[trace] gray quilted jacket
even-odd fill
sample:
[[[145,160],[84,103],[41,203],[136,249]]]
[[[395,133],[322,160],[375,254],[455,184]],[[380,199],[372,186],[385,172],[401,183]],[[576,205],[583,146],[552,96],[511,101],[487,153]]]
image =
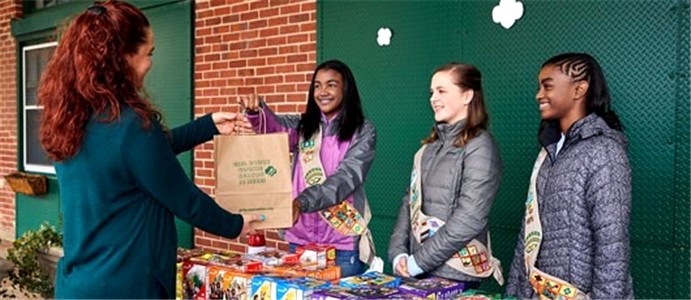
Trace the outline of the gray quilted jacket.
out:
[[[445,265],[445,261],[474,238],[485,243],[491,206],[500,184],[502,165],[498,147],[489,132],[484,131],[478,136],[469,141],[464,148],[458,148],[453,145],[456,136],[465,124],[465,120],[452,124],[437,124],[435,128],[439,136],[438,140],[428,145],[422,156],[422,184],[423,204],[422,211],[427,215],[436,217],[447,223],[434,236],[426,240],[423,246],[419,244],[411,233],[409,198],[407,192],[401,203],[399,213],[390,242],[388,254],[392,261],[397,255],[405,253],[414,255],[416,262],[425,273],[458,281],[480,281],[481,278],[471,277]]]
[[[631,172],[626,150],[627,142],[622,133],[608,127],[604,120],[593,113],[571,125],[566,134],[566,139],[561,150],[556,154],[556,142],[554,138],[545,141],[545,135],[541,133],[541,142],[545,145],[549,155],[540,169],[537,181],[538,202],[544,239],[542,243],[536,265],[540,270],[569,282],[595,299],[624,299],[633,298],[633,288],[629,260],[630,256],[629,239],[629,218],[631,207]],[[524,264],[524,229],[522,225],[518,240],[505,294],[522,298],[535,297],[529,284]]]

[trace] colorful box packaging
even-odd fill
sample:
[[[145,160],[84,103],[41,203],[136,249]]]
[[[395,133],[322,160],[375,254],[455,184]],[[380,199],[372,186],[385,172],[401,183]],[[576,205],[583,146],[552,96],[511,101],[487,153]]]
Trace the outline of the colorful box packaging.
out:
[[[319,269],[324,268],[328,266],[334,266],[336,257],[336,249],[331,245],[309,244],[311,245],[298,246],[295,253],[298,255],[300,263],[304,268],[315,269]]]
[[[341,277],[341,270],[339,266],[329,266],[325,268],[321,269],[315,269],[305,268],[300,265],[284,265],[280,266],[275,266],[270,268],[271,271],[281,276],[290,277],[310,277],[326,281],[330,281],[334,282],[338,281]]]
[[[219,263],[213,263],[215,264],[225,266],[234,269],[243,273],[257,273],[262,271],[263,267],[262,262],[243,257],[239,257],[241,258],[227,259]]]
[[[299,256],[293,253],[289,253],[284,251],[272,248],[270,248],[265,251],[260,252],[255,254],[250,254],[246,255],[246,258],[262,262],[264,266],[271,266],[292,265],[299,264]]]
[[[426,299],[454,299],[458,294],[462,293],[465,287],[465,284],[437,277],[428,278],[417,280],[408,280],[399,286],[398,288],[401,292],[414,295]]]
[[[249,292],[251,280],[254,275],[238,272],[237,270],[221,266],[209,266],[207,271],[208,275],[207,282],[207,299],[247,300]]]
[[[359,275],[352,276],[340,279],[339,284],[341,286],[349,288],[354,288],[365,285],[374,285],[390,287],[398,287],[401,283],[401,279],[397,277],[392,276],[378,272],[368,272],[363,274]]]
[[[330,282],[307,277],[298,277],[296,278],[291,278],[276,280],[274,281],[276,285],[276,299],[281,300],[310,299],[311,294],[317,289],[330,287]]]
[[[206,300],[207,272],[207,265],[205,261],[201,261],[192,259],[182,263],[182,299],[199,300]]]
[[[348,288],[340,286],[317,290],[312,293],[311,299],[316,300],[344,300],[367,299],[401,299],[414,298],[412,297],[401,297],[403,296],[398,289],[389,287],[369,285],[371,286],[362,286],[354,288]]]
[[[314,291],[310,297],[310,299],[315,300],[354,300],[359,298],[347,292],[349,289],[339,286],[331,286],[331,287]]]
[[[250,292],[252,300],[273,300],[277,299],[276,288],[276,281],[278,278],[267,276],[254,276],[251,281],[251,287]]]

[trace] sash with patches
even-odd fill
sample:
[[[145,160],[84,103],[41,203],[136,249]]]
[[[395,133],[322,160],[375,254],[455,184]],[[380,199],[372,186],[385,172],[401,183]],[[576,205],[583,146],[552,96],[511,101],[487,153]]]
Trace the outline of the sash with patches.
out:
[[[445,264],[465,274],[475,277],[487,278],[492,275],[501,286],[504,282],[500,261],[496,258],[492,256],[490,236],[487,232],[488,248],[477,239],[473,239],[450,258]],[[435,234],[441,227],[445,225],[445,222],[435,217],[425,215],[421,210],[422,206],[422,195],[421,190],[422,186],[421,165],[422,155],[427,145],[423,145],[414,156],[414,164],[411,176],[409,199],[411,215],[411,225],[413,234],[418,242],[423,243],[427,239]]]
[[[543,148],[540,152],[535,162],[532,172],[529,189],[526,202],[526,210],[524,220],[525,225],[524,242],[524,261],[530,284],[540,299],[557,299],[574,300],[589,299],[588,295],[581,291],[573,285],[564,280],[541,271],[534,266],[537,259],[542,239],[542,230],[537,199],[536,184],[539,170],[547,155],[547,151]]]
[[[342,201],[337,204],[319,212],[324,221],[341,234],[345,236],[361,236],[359,244],[359,251],[360,261],[370,264],[375,255],[374,245],[371,233],[367,226],[371,218],[371,214],[367,199],[365,199],[365,207],[364,216],[358,212],[352,204],[347,201]],[[320,159],[320,149],[322,137],[322,129],[320,127],[310,140],[304,140],[304,136],[300,135],[299,142],[299,161],[302,167],[302,175],[307,185],[310,186],[321,184],[325,181],[326,177],[323,166]]]

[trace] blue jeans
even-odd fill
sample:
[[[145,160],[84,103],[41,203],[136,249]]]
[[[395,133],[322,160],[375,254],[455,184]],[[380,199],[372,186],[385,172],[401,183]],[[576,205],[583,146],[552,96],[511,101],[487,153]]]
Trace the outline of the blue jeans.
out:
[[[341,270],[341,277],[346,277],[360,274],[364,272],[364,263],[359,260],[359,252],[357,251],[336,250],[336,265],[340,266]],[[294,253],[298,245],[291,243],[289,245],[289,252]]]

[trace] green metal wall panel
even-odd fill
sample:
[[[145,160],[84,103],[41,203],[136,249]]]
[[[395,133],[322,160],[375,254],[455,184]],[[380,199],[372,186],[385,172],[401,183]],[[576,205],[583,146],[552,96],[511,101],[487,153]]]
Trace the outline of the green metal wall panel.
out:
[[[60,217],[60,212],[59,189],[57,181],[53,179],[47,181],[48,194],[38,197],[24,195],[18,193],[16,197],[16,239],[28,230],[37,230],[43,222],[47,222],[61,231],[62,223]]]
[[[366,190],[373,214],[372,230],[379,255],[385,256],[390,236],[398,211],[398,206],[407,186],[414,153],[420,147],[420,140],[430,132],[433,116],[429,107],[429,78],[434,67],[458,56],[460,44],[459,20],[455,14],[460,4],[447,2],[406,2],[374,1],[351,2],[347,1],[328,1],[318,3],[318,17],[319,27],[318,52],[320,61],[336,58],[342,60],[351,67],[355,75],[366,116],[373,121],[377,129],[377,155],[366,183]],[[389,47],[380,47],[377,43],[377,32],[382,26],[393,29],[393,44]]]
[[[391,228],[377,224],[391,224],[408,180],[411,159],[420,139],[428,132],[432,116],[428,102],[429,76],[434,67],[452,60],[476,64],[483,73],[485,92],[491,118],[491,130],[499,143],[504,164],[502,185],[491,214],[494,252],[502,261],[507,276],[518,231],[531,168],[537,152],[536,131],[539,119],[535,97],[539,68],[546,59],[560,52],[582,51],[595,55],[604,69],[614,101],[613,105],[625,126],[633,175],[633,207],[631,221],[632,267],[636,297],[645,298],[690,298],[688,269],[689,243],[689,0],[631,1],[522,1],[526,12],[509,31],[491,21],[491,11],[500,1],[463,1],[425,2],[393,1],[352,2],[319,1],[318,51],[320,60],[339,58],[350,64],[357,78],[367,115],[374,120],[379,132],[378,153],[366,186],[374,214],[373,229],[379,253],[385,252]],[[377,28],[390,27],[394,33],[390,47],[379,47],[375,42]],[[501,292],[500,287],[490,282],[482,287]],[[677,267],[670,266],[670,260],[683,263]],[[420,37],[414,42],[408,37],[414,34]]]

